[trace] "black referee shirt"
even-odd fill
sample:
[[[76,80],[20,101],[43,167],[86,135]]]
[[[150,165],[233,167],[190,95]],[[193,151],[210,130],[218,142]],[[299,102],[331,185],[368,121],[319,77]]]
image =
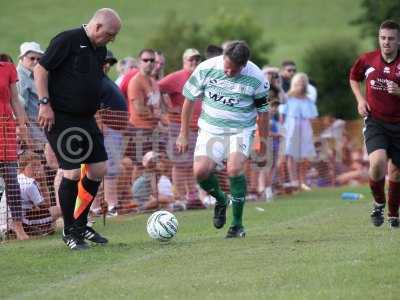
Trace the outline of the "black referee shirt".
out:
[[[48,86],[51,105],[54,111],[73,116],[82,117],[93,116],[100,107],[100,101],[102,81],[104,74],[102,67],[106,54],[106,47],[93,47],[82,25],[82,27],[66,31],[59,34],[51,40],[50,44],[39,63],[49,72],[49,79]]]

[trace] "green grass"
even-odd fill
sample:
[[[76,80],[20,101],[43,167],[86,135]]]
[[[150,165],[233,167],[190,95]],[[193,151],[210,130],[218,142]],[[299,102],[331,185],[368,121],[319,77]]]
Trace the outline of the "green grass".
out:
[[[144,229],[148,215],[113,218],[106,227],[96,227],[112,241],[107,247],[95,247],[83,252],[71,252],[64,246],[58,235],[27,242],[11,242],[0,245],[0,299],[213,299],[397,299],[400,289],[398,278],[400,273],[397,265],[400,231],[390,230],[386,224],[381,228],[374,228],[369,222],[370,198],[348,203],[340,199],[340,193],[345,189],[325,189],[279,199],[272,203],[250,203],[246,206],[245,217],[248,236],[244,239],[225,240],[226,227],[221,231],[215,230],[211,224],[212,210],[176,213],[181,227],[176,238],[166,245],[150,239]],[[366,187],[355,190],[368,194]],[[263,207],[266,211],[258,211],[255,207]]]
[[[1,0],[0,24],[2,40],[0,50],[10,53],[15,59],[18,54],[19,45],[24,41],[36,40],[46,47],[53,36],[62,30],[75,27],[87,21],[97,8],[111,6],[119,12],[123,21],[123,28],[115,43],[110,47],[118,57],[136,54],[144,45],[150,34],[154,32],[168,11],[175,10],[183,18],[203,23],[220,8],[233,13],[247,11],[253,14],[255,19],[265,28],[265,38],[274,42],[275,47],[270,57],[271,63],[277,65],[284,59],[295,59],[302,68],[302,59],[305,50],[309,45],[318,43],[323,40],[344,36],[360,42],[361,51],[372,47],[371,41],[359,38],[359,28],[349,25],[350,21],[355,19],[361,12],[360,4],[361,0],[350,1],[346,0],[323,0],[319,1],[309,0],[194,0],[178,1],[174,0],[122,1],[115,1],[111,2],[102,0],[80,1],[48,0],[30,1],[26,0],[10,1]]]

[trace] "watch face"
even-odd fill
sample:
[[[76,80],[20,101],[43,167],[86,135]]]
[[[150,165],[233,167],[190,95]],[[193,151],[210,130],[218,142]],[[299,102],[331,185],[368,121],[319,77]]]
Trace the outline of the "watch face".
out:
[[[42,104],[47,104],[49,101],[49,99],[45,97],[41,99],[38,101]]]

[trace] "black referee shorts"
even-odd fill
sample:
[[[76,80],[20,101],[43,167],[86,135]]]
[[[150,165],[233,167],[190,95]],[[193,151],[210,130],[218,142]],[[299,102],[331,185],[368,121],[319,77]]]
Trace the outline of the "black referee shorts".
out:
[[[381,149],[386,150],[388,158],[390,158],[395,165],[400,168],[400,124],[394,123],[390,123],[375,119],[369,116],[365,119],[365,123],[363,131],[366,146],[368,154],[370,154],[376,150]]]
[[[103,135],[97,127],[95,119],[91,118],[78,122],[76,122],[73,118],[71,122],[64,116],[62,120],[56,116],[55,124],[50,131],[45,133],[51,147],[55,154],[59,164],[59,167],[66,170],[79,169],[82,164],[87,164],[107,161],[107,154],[104,145],[104,139]]]

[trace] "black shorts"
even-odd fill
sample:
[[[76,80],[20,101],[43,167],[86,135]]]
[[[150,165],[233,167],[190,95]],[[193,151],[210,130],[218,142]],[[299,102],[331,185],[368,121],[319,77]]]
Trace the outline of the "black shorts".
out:
[[[46,131],[46,135],[50,145],[55,154],[59,164],[59,167],[66,170],[79,169],[82,164],[87,164],[107,161],[107,154],[104,145],[104,139],[103,135],[98,128],[94,117],[84,118],[78,118],[66,115],[61,116],[56,114],[55,124],[49,132]]]
[[[396,166],[400,167],[400,124],[394,123],[390,123],[375,119],[371,117],[367,117],[365,120],[364,130],[363,130],[365,142],[368,154],[370,154],[376,150],[381,149],[386,150],[387,155],[392,161]]]

